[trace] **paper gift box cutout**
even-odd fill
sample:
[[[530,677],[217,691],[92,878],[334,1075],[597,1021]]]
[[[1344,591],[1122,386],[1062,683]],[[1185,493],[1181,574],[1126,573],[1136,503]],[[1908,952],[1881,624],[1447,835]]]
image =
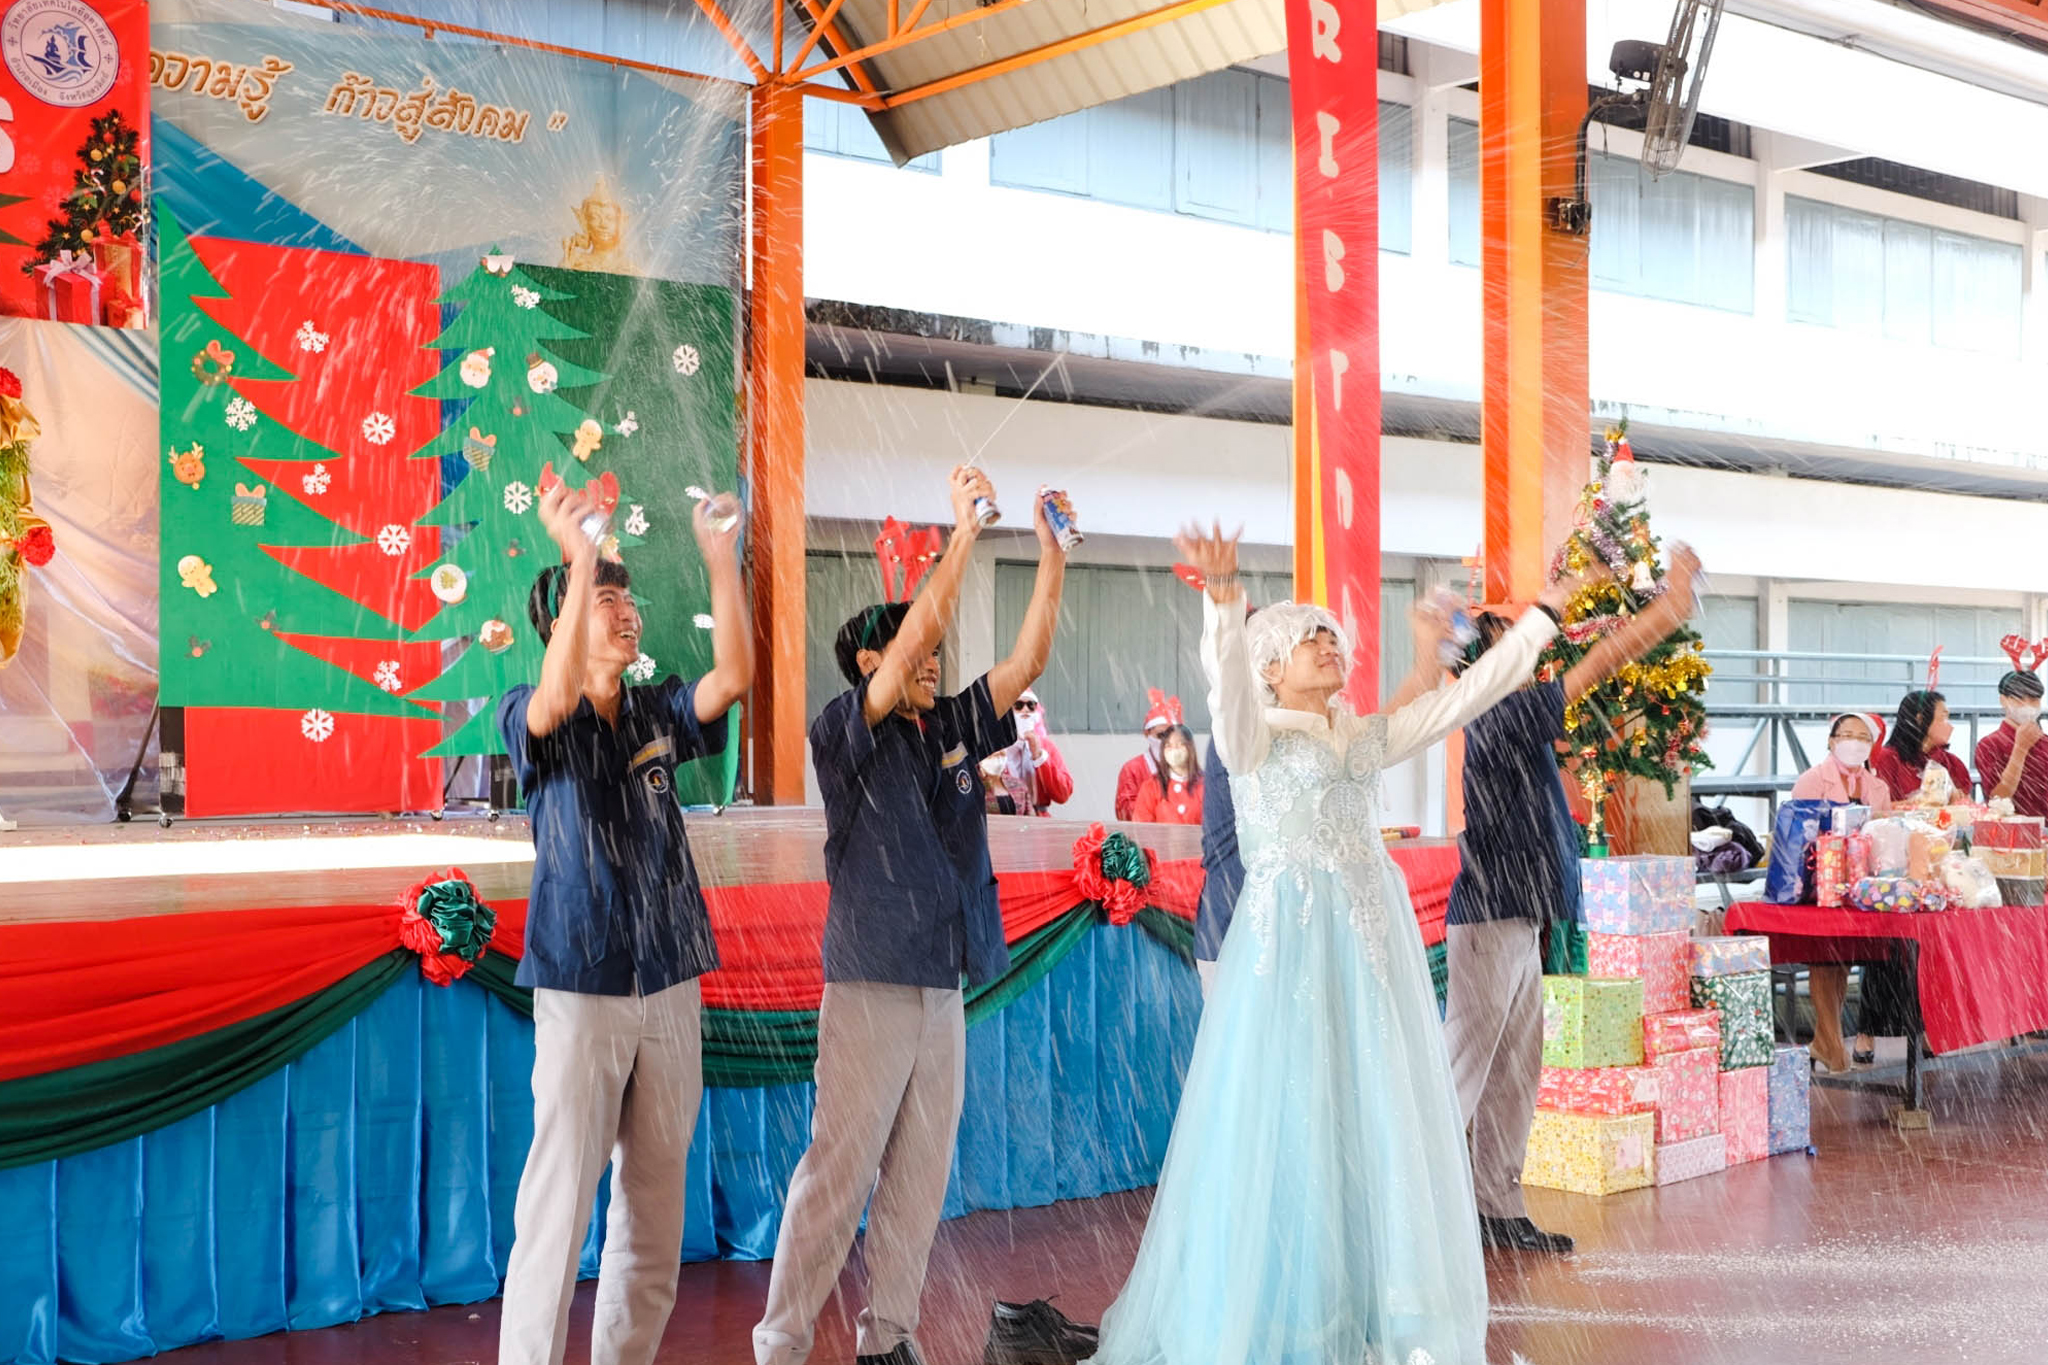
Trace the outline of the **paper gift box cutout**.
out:
[[[1728,1165],[1763,1159],[1770,1154],[1769,1139],[1769,1065],[1721,1072],[1720,1080],[1721,1098],[1720,1130],[1726,1141],[1726,1157]]]
[[[1521,1181],[1527,1185],[1591,1195],[1608,1195],[1653,1184],[1655,1153],[1653,1116],[1645,1113],[1617,1117],[1567,1114],[1539,1109],[1532,1124]]]
[[[1660,1056],[1652,1066],[1657,1078],[1658,1103],[1656,1137],[1660,1144],[1682,1143],[1719,1130],[1719,1051],[1703,1048]]]
[[[1767,970],[1714,977],[1694,977],[1690,986],[1695,1007],[1715,1009],[1719,1014],[1722,1066],[1724,1070],[1769,1066],[1775,1047],[1771,1003],[1771,977]]]
[[[246,526],[261,526],[265,524],[267,505],[267,486],[258,482],[252,489],[237,481],[231,501],[231,524]]]
[[[1589,976],[1605,978],[1633,978],[1643,981],[1643,1010],[1646,1015],[1684,1009],[1689,1005],[1689,981],[1691,962],[1687,936],[1682,930],[1648,935],[1616,935],[1595,932],[1587,936],[1587,967]]]
[[[56,259],[37,266],[34,272],[43,293],[46,319],[54,321],[97,325],[101,320],[103,275],[90,256],[66,250]]]
[[[1547,1066],[1581,1068],[1640,1065],[1642,1061],[1642,983],[1638,981],[1569,976],[1545,976],[1543,1064]]]
[[[92,257],[103,278],[106,324],[119,328],[143,326],[142,295],[144,251],[134,233],[112,234],[102,222],[91,244]]]
[[[1655,1180],[1659,1187],[1698,1177],[1722,1172],[1726,1166],[1725,1135],[1712,1133],[1684,1142],[1657,1145],[1655,1157]]]
[[[1691,859],[1649,856],[1581,860],[1582,921],[1591,933],[1642,935],[1690,929],[1694,921],[1694,865]]]
[[[1721,976],[1754,971],[1768,971],[1771,965],[1768,937],[1763,936],[1722,936],[1693,939],[1690,944],[1690,976],[1701,977]]]
[[[1658,1097],[1657,1076],[1651,1068],[1642,1066],[1581,1069],[1548,1067],[1542,1070],[1536,1107],[1559,1112],[1613,1116],[1654,1112]]]
[[[1811,1146],[1810,1098],[1811,1082],[1810,1050],[1803,1046],[1780,1046],[1775,1052],[1768,1079],[1769,1149],[1771,1154],[1802,1151]]]
[[[1712,1049],[1718,1060],[1721,1043],[1719,1012],[1712,1009],[1686,1009],[1662,1014],[1646,1015],[1644,1023],[1644,1049],[1646,1059],[1653,1060],[1665,1055],[1705,1048]]]

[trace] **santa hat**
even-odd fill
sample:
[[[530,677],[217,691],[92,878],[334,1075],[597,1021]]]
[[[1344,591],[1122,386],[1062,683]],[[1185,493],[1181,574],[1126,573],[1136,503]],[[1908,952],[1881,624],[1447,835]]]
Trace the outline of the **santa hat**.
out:
[[[1146,734],[1180,725],[1183,718],[1183,708],[1179,698],[1166,696],[1159,688],[1148,689],[1148,700],[1149,708],[1144,719],[1143,730]]]
[[[1888,731],[1885,722],[1876,713],[1854,712],[1846,712],[1837,715],[1830,723],[1831,732],[1844,719],[1853,717],[1864,722],[1872,736],[1874,746],[1882,746]]]

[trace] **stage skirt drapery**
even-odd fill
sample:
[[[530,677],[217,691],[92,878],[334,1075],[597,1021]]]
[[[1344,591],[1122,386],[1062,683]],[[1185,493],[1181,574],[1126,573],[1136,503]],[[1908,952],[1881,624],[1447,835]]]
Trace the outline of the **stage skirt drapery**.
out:
[[[154,988],[128,998],[93,988],[92,957],[158,958],[157,945],[106,938],[135,921],[87,926],[102,941],[84,952],[41,925],[0,929],[0,962],[71,972],[72,1027],[56,1028],[17,992],[0,1005],[0,1210],[0,1362],[125,1361],[200,1341],[332,1325],[373,1313],[487,1299],[497,1294],[512,1236],[512,1206],[532,1124],[530,1002],[510,982],[514,958],[494,952],[452,987],[423,981],[412,955],[387,951],[349,966],[378,943],[364,906],[340,917],[353,947],[316,970],[311,946],[261,972],[259,951],[218,976],[161,969]],[[1166,863],[1139,919],[1112,925],[1058,873],[1005,875],[1003,908],[1015,960],[1011,974],[970,997],[966,1099],[945,1216],[1091,1197],[1153,1183],[1162,1160],[1200,1011],[1199,988],[1184,956],[1198,870]],[[788,1179],[808,1142],[821,906],[801,885],[713,908],[728,969],[706,980],[708,1088],[690,1161],[685,1260],[771,1256]],[[1435,849],[1404,859],[1440,973],[1441,896],[1456,865]],[[255,983],[295,971],[330,980],[282,1006]],[[581,1272],[595,1275],[607,1193],[599,1191]],[[151,1010],[147,1001],[186,982],[193,1012]],[[506,907],[494,947],[517,950],[522,907]]]

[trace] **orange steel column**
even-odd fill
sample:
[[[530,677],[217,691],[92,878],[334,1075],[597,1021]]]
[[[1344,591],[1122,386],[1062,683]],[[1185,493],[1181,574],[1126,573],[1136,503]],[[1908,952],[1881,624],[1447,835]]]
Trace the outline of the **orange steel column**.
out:
[[[747,469],[752,503],[750,559],[757,658],[756,679],[748,715],[751,729],[752,793],[759,804],[800,805],[804,802],[805,686],[805,481],[802,94],[794,88],[770,84],[755,87],[751,95],[752,210],[747,328]]]
[[[1574,194],[1577,131],[1587,106],[1585,0],[1481,0],[1480,107],[1481,165],[1480,188],[1484,330],[1483,446],[1487,596],[1493,602],[1528,601],[1541,591],[1551,544],[1566,532],[1590,455],[1590,407],[1587,355],[1587,259],[1591,239],[1554,231],[1549,224],[1548,204]]]

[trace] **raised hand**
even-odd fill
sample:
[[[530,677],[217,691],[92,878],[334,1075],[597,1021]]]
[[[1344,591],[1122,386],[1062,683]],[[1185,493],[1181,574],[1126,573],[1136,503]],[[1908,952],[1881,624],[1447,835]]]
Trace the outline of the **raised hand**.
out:
[[[1419,667],[1426,661],[1434,663],[1440,660],[1443,644],[1451,634],[1451,620],[1442,595],[1433,593],[1418,599],[1410,609],[1409,619],[1414,641],[1413,657]]]
[[[1206,533],[1198,524],[1189,524],[1174,539],[1180,559],[1204,575],[1211,600],[1224,604],[1242,596],[1238,573],[1238,546],[1243,527],[1226,535],[1217,521]]]
[[[951,499],[956,521],[956,532],[972,535],[979,532],[980,526],[975,507],[978,499],[985,498],[993,501],[995,496],[993,485],[985,473],[973,466],[961,465],[954,469],[950,477]]]
[[[1702,566],[1698,555],[1687,545],[1680,543],[1672,547],[1666,578],[1667,597],[1680,620],[1689,619],[1697,607],[1697,582]]]
[[[587,490],[571,489],[561,483],[554,483],[541,493],[538,506],[539,517],[545,529],[568,558],[595,552],[595,548],[583,533],[581,523],[586,517],[598,511],[597,499]]]
[[[697,502],[692,517],[693,532],[706,562],[733,557],[744,522],[744,514],[738,499],[730,494],[716,493]],[[721,528],[716,524],[729,516],[731,523]]]

